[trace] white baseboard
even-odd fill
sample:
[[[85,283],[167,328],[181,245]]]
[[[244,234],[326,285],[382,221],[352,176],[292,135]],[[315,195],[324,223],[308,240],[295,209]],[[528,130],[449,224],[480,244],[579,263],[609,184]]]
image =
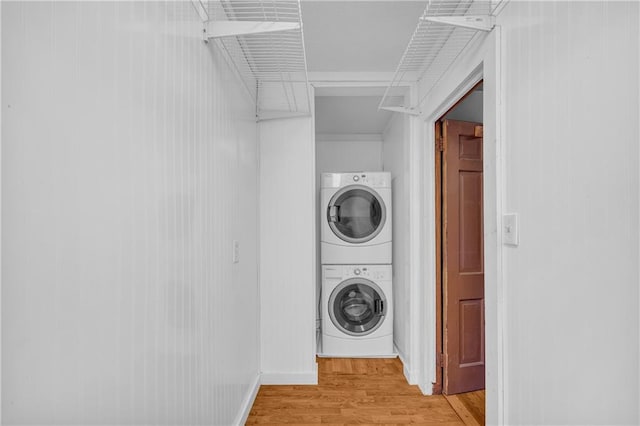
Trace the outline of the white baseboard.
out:
[[[335,354],[317,353],[318,358],[345,358],[343,357],[354,358],[394,358],[399,357],[397,353],[377,355],[351,355],[339,354]]]
[[[240,426],[245,424],[255,400],[261,384],[270,385],[303,384],[308,384],[313,385],[318,383],[317,376],[317,366],[315,371],[306,373],[262,373],[256,376],[252,383],[233,424]]]
[[[314,385],[318,383],[317,372],[317,368],[315,371],[294,373],[286,372],[263,372],[261,375],[261,384],[270,385],[296,385],[300,384],[305,385]]]
[[[409,385],[418,385],[417,374],[412,370],[409,362],[407,362],[407,359],[403,352],[396,347],[395,348],[399,358],[403,365],[403,373]]]
[[[429,384],[428,386],[422,384],[418,384],[418,386],[423,395],[427,395],[425,396],[432,395],[433,393],[433,384]]]
[[[233,424],[240,426],[245,424],[255,400],[261,384],[271,385],[286,384],[308,384],[313,385],[318,383],[317,374],[317,366],[315,371],[306,373],[262,373],[257,375],[250,385],[249,390],[244,400]]]
[[[241,406],[241,408],[234,422],[234,425],[241,426],[245,424],[247,420],[256,397],[260,387],[261,382],[261,378],[259,374],[258,374],[250,385],[249,390]]]
[[[423,383],[418,379],[419,375],[416,371],[412,370],[403,353],[396,347],[394,347],[403,365],[403,373],[407,381],[411,385],[417,385],[424,396],[425,395],[432,395],[433,391],[431,383]]]

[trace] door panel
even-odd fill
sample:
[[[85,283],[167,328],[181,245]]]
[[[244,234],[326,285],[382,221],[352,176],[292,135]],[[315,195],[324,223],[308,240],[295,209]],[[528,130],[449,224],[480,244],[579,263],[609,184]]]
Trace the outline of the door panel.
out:
[[[459,140],[460,141],[459,158],[462,160],[471,160],[482,161],[482,138],[474,137],[475,136],[460,135]]]
[[[460,301],[459,309],[461,329],[466,333],[460,333],[460,366],[466,366],[478,365],[484,361],[484,350],[482,342],[483,330],[482,323],[483,325],[484,308],[482,299],[477,299],[473,300],[464,300]]]
[[[483,242],[481,230],[482,230],[482,172],[475,172],[461,171],[459,174],[459,205],[460,209],[459,224],[460,229],[459,236],[459,264],[460,272],[467,273],[481,273],[483,268]]]
[[[484,388],[484,301],[483,238],[483,189],[482,137],[475,137],[477,123],[445,120],[443,124],[443,184],[442,188],[443,216],[443,272],[444,370],[443,393],[452,394],[476,390]]]

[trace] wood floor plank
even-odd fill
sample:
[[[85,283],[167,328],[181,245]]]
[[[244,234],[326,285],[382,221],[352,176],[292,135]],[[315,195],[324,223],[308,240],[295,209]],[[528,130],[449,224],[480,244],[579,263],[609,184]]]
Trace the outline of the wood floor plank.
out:
[[[316,425],[373,424],[377,425],[392,424],[419,424],[437,426],[460,426],[466,424],[443,395],[424,396],[416,386],[408,385],[404,377],[402,365],[398,359],[374,359],[318,358],[319,384],[314,386],[302,385],[275,385],[261,386],[246,424],[279,424]],[[457,404],[464,409],[470,419],[476,420],[478,408],[482,405],[482,416],[484,416],[484,394],[482,395],[467,395],[457,400]]]
[[[478,391],[454,395],[446,395],[445,397],[450,404],[467,426],[476,426],[485,424],[485,416],[484,418],[485,405],[484,390]]]
[[[470,392],[469,393],[461,394],[459,396],[465,406],[468,410],[474,417],[479,424],[484,424],[485,422],[484,411],[485,413],[485,390]]]
[[[478,426],[478,424],[473,416],[466,408],[462,401],[454,396],[446,396],[447,400],[460,418],[461,418],[465,425],[470,426]]]

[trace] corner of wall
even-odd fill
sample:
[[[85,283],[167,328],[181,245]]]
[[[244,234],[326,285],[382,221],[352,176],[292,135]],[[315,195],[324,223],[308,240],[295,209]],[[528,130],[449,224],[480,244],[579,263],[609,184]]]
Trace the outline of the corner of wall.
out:
[[[257,373],[255,377],[251,383],[240,407],[240,409],[234,421],[233,425],[244,425],[247,420],[261,384],[261,375]]]
[[[418,385],[417,375],[415,370],[412,369],[409,359],[406,354],[401,351],[398,347],[394,345],[396,351],[400,360],[403,365],[403,373],[409,385]]]

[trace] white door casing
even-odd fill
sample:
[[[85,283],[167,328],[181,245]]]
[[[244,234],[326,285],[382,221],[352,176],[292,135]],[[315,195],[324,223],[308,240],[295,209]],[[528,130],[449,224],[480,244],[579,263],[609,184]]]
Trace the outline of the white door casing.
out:
[[[434,152],[433,147],[435,122],[479,81],[483,78],[484,140],[485,175],[484,184],[484,221],[486,329],[486,424],[504,424],[504,418],[503,335],[504,323],[502,253],[501,243],[502,239],[501,225],[503,198],[502,116],[501,43],[500,27],[496,26],[492,32],[478,37],[454,63],[438,83],[428,94],[417,92],[421,116],[411,118],[410,162],[411,228],[418,231],[411,233],[410,242],[412,299],[416,303],[412,306],[411,323],[413,369],[417,371],[419,385],[424,394],[430,394],[435,377],[436,352],[435,331],[436,324],[435,295],[436,278],[435,273],[435,193]]]

